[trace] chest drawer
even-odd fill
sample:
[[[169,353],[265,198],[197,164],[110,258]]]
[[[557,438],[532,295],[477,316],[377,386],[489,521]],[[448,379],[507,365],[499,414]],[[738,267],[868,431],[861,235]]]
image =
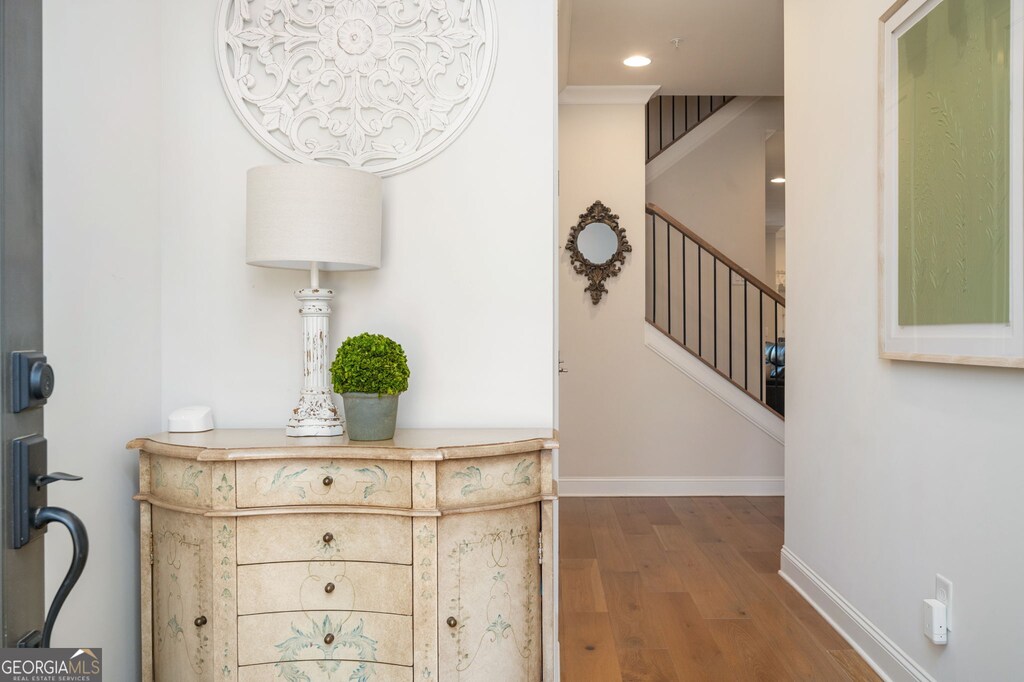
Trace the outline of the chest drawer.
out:
[[[189,460],[153,455],[149,459],[151,491],[154,497],[172,504],[181,506],[207,508],[211,503],[211,472],[208,464]]]
[[[411,519],[403,516],[352,513],[328,514],[284,514],[239,517],[237,521],[237,560],[239,564],[305,561],[353,561],[410,564],[412,556]]]
[[[534,452],[496,457],[447,460],[439,463],[437,469],[437,499],[439,504],[448,508],[453,508],[516,501],[535,497],[541,494],[542,477],[540,452]]]
[[[238,621],[238,665],[248,665],[306,660],[311,661],[335,661],[376,662],[399,665],[412,665],[412,618],[408,616],[351,611],[311,611],[239,616]]]
[[[412,613],[411,595],[412,591],[411,566],[406,565],[339,561],[314,561],[243,565],[238,568],[238,611],[240,615],[274,612],[320,610],[366,611],[408,615]]]
[[[327,665],[322,661],[291,661],[271,664],[241,666],[238,671],[238,682],[281,682],[281,680],[318,680],[325,679],[335,682],[366,679],[375,682],[413,682],[413,669],[408,667],[377,663],[369,663],[349,661],[334,661]]]
[[[392,461],[299,459],[285,461],[273,460],[236,463],[237,501],[238,507],[251,508],[278,506],[329,505],[350,505],[403,508],[411,508],[411,462]]]

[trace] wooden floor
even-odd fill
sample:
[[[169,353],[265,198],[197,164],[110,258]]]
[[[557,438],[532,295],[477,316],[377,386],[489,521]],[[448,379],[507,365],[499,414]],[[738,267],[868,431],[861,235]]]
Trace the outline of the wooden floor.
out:
[[[562,678],[564,682],[713,680],[717,681],[874,680],[880,679],[833,629],[777,574],[784,526],[782,498],[733,498],[562,498],[560,502],[560,635]]]

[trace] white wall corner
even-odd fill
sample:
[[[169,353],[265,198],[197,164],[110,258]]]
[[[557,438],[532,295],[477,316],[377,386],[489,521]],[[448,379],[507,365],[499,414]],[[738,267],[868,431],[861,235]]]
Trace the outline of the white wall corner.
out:
[[[642,497],[646,496],[665,497],[724,496],[780,496],[784,494],[784,477],[754,477],[704,476],[682,477],[664,476],[644,477],[620,476],[616,477],[563,477],[559,479],[559,496],[564,497]]]
[[[596,104],[645,104],[660,90],[661,86],[651,85],[623,86],[567,86],[559,94],[559,104],[565,105]]]
[[[649,348],[752,424],[761,430],[780,444],[785,446],[785,422],[759,404],[692,354],[685,350],[652,325],[644,322],[644,345]]]
[[[780,576],[807,600],[818,612],[864,659],[880,677],[888,682],[937,682],[934,678],[847,600],[787,547],[782,546]]]
[[[738,96],[728,103],[648,163],[646,167],[646,183],[649,185],[685,157],[721,131],[758,101],[761,97],[752,97]]]

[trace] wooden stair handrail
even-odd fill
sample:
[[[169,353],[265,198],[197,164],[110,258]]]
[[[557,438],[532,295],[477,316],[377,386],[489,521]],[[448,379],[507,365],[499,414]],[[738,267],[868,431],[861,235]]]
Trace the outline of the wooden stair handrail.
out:
[[[740,275],[764,294],[781,305],[785,306],[785,297],[731,259],[657,205],[649,202],[646,207],[646,213],[657,216],[705,250],[732,270]]]

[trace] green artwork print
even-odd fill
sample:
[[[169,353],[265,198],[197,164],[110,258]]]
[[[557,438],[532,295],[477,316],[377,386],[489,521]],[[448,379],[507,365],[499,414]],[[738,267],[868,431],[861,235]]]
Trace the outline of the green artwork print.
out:
[[[1009,322],[1010,0],[943,0],[898,39],[898,171],[898,319],[901,326],[968,324],[1005,324]]]

